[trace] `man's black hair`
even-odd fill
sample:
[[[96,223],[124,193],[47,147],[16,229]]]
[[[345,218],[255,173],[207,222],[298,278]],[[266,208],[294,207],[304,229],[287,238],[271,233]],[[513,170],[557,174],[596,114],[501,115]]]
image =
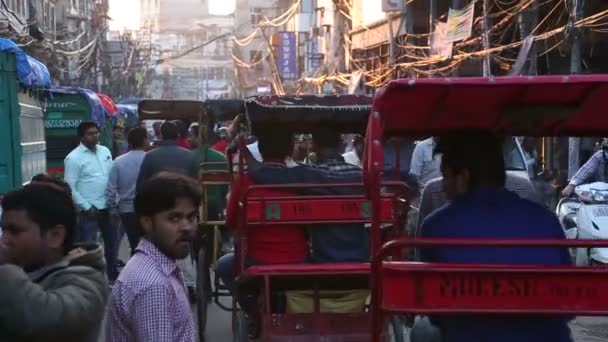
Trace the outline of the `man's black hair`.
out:
[[[132,129],[131,129],[128,134],[127,138],[129,146],[133,149],[139,149],[143,147],[148,134],[146,128],[137,127]]]
[[[470,174],[470,182],[469,187],[474,189],[483,186],[491,186],[504,187],[506,175],[505,174],[505,164],[502,145],[503,138],[497,136],[489,131],[478,129],[464,129],[451,132],[440,137],[434,150],[434,154],[441,154],[442,164],[453,172],[458,173],[466,169]]]
[[[291,155],[293,144],[293,134],[289,130],[277,128],[273,129],[267,128],[269,129],[256,130],[256,135],[258,139],[258,149],[264,160],[282,160],[286,157]]]
[[[55,185],[65,191],[71,196],[71,189],[67,183],[63,180],[57,177],[49,175],[50,174],[41,173],[36,175],[31,179],[32,184],[33,183],[42,183]]]
[[[91,129],[92,128],[97,128],[99,131],[99,127],[96,122],[90,121],[82,121],[79,125],[77,129],[77,133],[79,138],[83,138],[87,130]]]
[[[58,225],[63,225],[65,229],[64,252],[67,253],[72,247],[75,238],[77,221],[76,216],[76,209],[70,194],[57,185],[49,183],[40,182],[29,184],[20,189],[11,192],[4,196],[1,203],[2,208],[4,212],[12,210],[25,210],[32,221],[39,225],[42,234],[50,229]]]
[[[342,141],[341,135],[337,133],[333,130],[327,127],[322,127],[317,129],[313,133],[313,141],[317,149],[321,148],[324,149],[337,149],[341,145]]]
[[[197,208],[201,204],[202,194],[199,185],[195,180],[186,176],[169,172],[162,172],[145,181],[136,196],[134,205],[136,213],[138,217],[150,217],[163,212],[173,209],[176,205],[176,201],[180,198],[186,198],[192,200]]]
[[[177,140],[178,136],[178,129],[174,122],[166,121],[161,125],[161,133],[163,140],[167,141],[170,140]]]
[[[173,121],[177,128],[178,134],[179,137],[184,138],[188,136],[188,126],[186,122],[181,120],[175,120]]]

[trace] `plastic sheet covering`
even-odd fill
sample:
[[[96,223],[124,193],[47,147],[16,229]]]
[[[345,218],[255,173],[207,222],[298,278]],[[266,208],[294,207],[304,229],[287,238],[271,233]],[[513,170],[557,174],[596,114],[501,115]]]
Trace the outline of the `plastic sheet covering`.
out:
[[[87,89],[75,87],[65,87],[61,86],[51,88],[51,97],[52,93],[75,94],[79,94],[85,97],[89,106],[90,112],[90,119],[98,124],[99,127],[105,127],[106,119],[106,111],[103,106],[100,98],[94,91]]]
[[[106,111],[106,115],[109,117],[116,115],[118,112],[116,105],[112,99],[112,98],[105,94],[100,93],[96,93],[99,98],[103,107]]]
[[[125,117],[126,122],[128,127],[131,128],[135,127],[137,125],[138,121],[137,109],[137,105],[132,105],[118,104],[117,107],[120,114]]]
[[[16,58],[17,70],[17,75],[20,83],[23,87],[30,88],[51,88],[51,79],[50,74],[47,68],[43,63],[32,57],[26,54],[11,40],[3,38],[0,38],[0,51],[14,54]]]

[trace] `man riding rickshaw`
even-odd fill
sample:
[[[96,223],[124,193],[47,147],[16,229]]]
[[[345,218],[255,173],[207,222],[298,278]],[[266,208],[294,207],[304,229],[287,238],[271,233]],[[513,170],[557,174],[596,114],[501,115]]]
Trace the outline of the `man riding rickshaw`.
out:
[[[450,202],[424,219],[419,238],[403,238],[390,242],[373,252],[372,293],[372,341],[381,341],[387,313],[426,316],[440,329],[443,341],[572,341],[567,324],[574,315],[606,315],[608,311],[608,273],[604,267],[572,267],[567,247],[608,247],[608,241],[567,240],[557,218],[541,206],[504,189],[505,178],[504,161],[500,145],[502,136],[599,136],[608,134],[608,121],[601,111],[608,95],[608,78],[604,76],[566,77],[546,77],[404,80],[393,81],[375,99],[366,134],[365,180],[372,207],[372,241],[379,241],[382,161],[382,140],[392,137],[438,136],[440,141],[434,152],[442,154],[441,170],[445,192]],[[419,248],[422,262],[412,262],[391,258],[394,252],[403,249]]]
[[[256,335],[250,323],[258,321],[257,327],[262,340],[320,341],[324,340],[369,341],[369,315],[364,309],[369,290],[369,233],[365,225],[369,220],[368,204],[364,195],[361,168],[345,163],[337,148],[341,142],[340,133],[363,133],[369,113],[370,97],[361,96],[299,97],[259,97],[246,100],[247,116],[239,119],[251,129],[241,137],[256,135],[263,163],[256,161],[250,154],[245,142],[239,143],[239,175],[233,183],[227,220],[228,225],[236,234],[235,254],[231,262],[235,271],[222,277],[234,277],[232,288],[238,305],[233,317],[235,341],[248,341]],[[293,136],[295,134],[311,134],[317,149],[315,165],[294,165],[290,168],[285,161],[293,149]],[[393,215],[394,204],[399,202],[396,194],[384,196],[382,221],[394,227],[403,227],[400,217]],[[290,242],[290,251],[280,256],[294,256],[288,260],[266,259],[265,252],[286,246],[279,244],[288,238]],[[403,333],[397,329],[391,329],[394,339],[399,341]],[[282,230],[289,230],[290,236],[277,234]]]

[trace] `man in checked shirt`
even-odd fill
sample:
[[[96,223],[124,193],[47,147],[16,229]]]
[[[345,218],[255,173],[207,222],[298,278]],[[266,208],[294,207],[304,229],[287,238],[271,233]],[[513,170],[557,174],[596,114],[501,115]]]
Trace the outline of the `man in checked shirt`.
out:
[[[562,193],[565,198],[572,194],[576,187],[586,182],[596,181],[601,182],[608,182],[608,139],[604,138],[601,142],[601,149],[594,154],[577,172],[572,178]]]
[[[133,257],[129,261],[114,284],[107,314],[106,342],[196,342],[196,329],[182,272],[176,264],[176,260],[185,258],[190,251],[191,244],[194,239],[197,225],[197,213],[201,200],[201,195],[198,185],[190,178],[172,173],[162,172],[144,182],[135,199],[135,210],[143,238],[140,242]]]

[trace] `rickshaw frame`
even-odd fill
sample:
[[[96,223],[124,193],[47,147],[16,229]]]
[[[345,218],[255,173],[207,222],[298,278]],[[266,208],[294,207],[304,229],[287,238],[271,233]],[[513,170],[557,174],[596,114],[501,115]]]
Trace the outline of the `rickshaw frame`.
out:
[[[519,136],[600,136],[608,133],[608,118],[598,113],[608,97],[608,76],[545,76],[535,77],[399,80],[392,82],[376,96],[366,135],[365,180],[372,206],[372,230],[375,247],[379,241],[380,176],[382,171],[382,141],[388,137],[399,136],[437,136],[449,131],[467,128],[487,129],[501,134]],[[470,314],[521,315],[608,315],[608,297],[604,294],[608,288],[608,272],[607,268],[562,266],[544,267],[540,266],[428,263],[398,261],[385,259],[394,249],[421,247],[574,247],[608,247],[608,241],[592,240],[575,241],[539,239],[437,239],[403,238],[386,243],[374,252],[372,271],[372,341],[380,342],[385,314],[462,315]],[[482,282],[491,277],[495,279],[519,279],[534,281],[534,289],[526,296],[493,296],[483,291],[477,297],[464,292],[457,300],[441,292],[441,280],[464,273],[476,282]],[[552,286],[559,280],[561,287],[557,291]]]
[[[219,220],[212,221],[208,219],[209,215],[207,205],[202,205],[199,209],[199,237],[201,241],[200,246],[196,246],[194,256],[197,266],[196,284],[197,294],[197,313],[199,338],[203,342],[207,318],[207,307],[210,300],[223,310],[228,311],[233,309],[221,302],[220,298],[232,296],[221,283],[217,274],[214,275],[213,288],[207,289],[211,285],[210,276],[210,270],[215,268],[215,264],[221,255],[221,228],[226,222]],[[204,101],[178,100],[155,100],[147,99],[141,101],[138,106],[139,120],[188,120],[199,125],[198,135],[201,145],[209,145],[209,132],[215,122],[227,120],[231,120],[244,110],[240,100],[208,100]],[[230,170],[228,162],[202,162],[199,167],[199,181],[203,195],[203,203],[208,203],[208,186],[214,186],[223,185],[230,186],[233,174]]]
[[[369,312],[364,311],[346,314],[320,312],[320,289],[335,288],[353,289],[360,285],[369,289],[370,263],[347,263],[280,265],[258,265],[245,268],[247,250],[247,231],[258,225],[288,224],[371,223],[370,217],[363,216],[362,211],[369,204],[364,191],[359,195],[302,195],[261,197],[253,193],[257,190],[297,190],[319,187],[343,188],[364,187],[362,183],[291,184],[283,185],[253,185],[248,188],[239,200],[237,243],[235,247],[235,270],[238,295],[253,293],[261,300],[261,337],[263,341],[324,341],[330,336],[332,341],[369,341]],[[369,111],[369,98],[362,96],[342,96],[343,104],[339,105],[340,96],[306,96],[297,98],[272,96],[251,98],[246,101],[247,123],[255,134],[256,127],[286,128],[299,133],[314,131],[314,127],[320,125],[332,127],[337,133],[364,133]],[[273,313],[271,300],[273,285],[278,283],[280,291],[290,288],[305,288],[313,291],[314,309],[312,313]],[[404,225],[404,217],[395,214],[396,208],[410,203],[401,201],[401,197],[407,190],[403,182],[385,182],[384,185],[400,188],[392,195],[382,197],[380,221],[391,225],[395,230]],[[248,341],[242,310],[233,310],[233,326],[235,341]],[[240,155],[239,162],[240,177],[244,175],[244,154],[250,154],[242,142],[239,146]],[[268,208],[277,208],[283,213],[277,217],[268,217]],[[340,284],[340,279],[346,277],[352,283]],[[306,210],[286,210],[289,208]],[[349,211],[341,208],[354,208]],[[378,244],[373,250],[381,248]],[[367,101],[365,107],[360,104]]]

